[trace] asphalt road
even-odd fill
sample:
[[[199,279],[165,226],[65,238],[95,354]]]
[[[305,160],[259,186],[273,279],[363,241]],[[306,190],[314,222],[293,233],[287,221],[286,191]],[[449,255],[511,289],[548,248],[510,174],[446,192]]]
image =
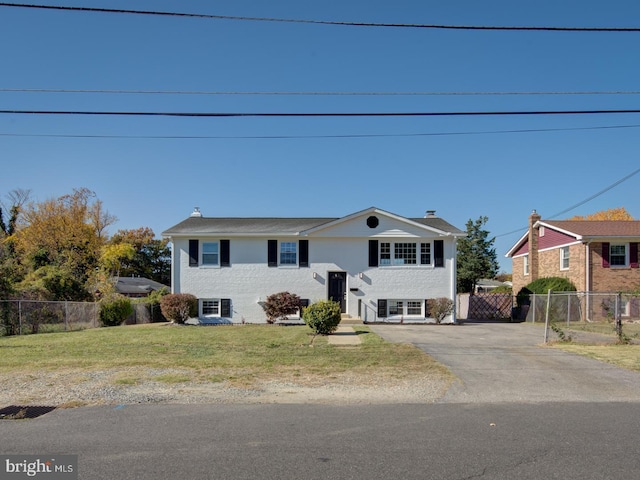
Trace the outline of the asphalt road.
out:
[[[450,404],[350,406],[304,405],[143,405],[120,407],[93,407],[54,411],[34,420],[0,421],[1,454],[78,454],[79,479],[95,480],[222,479],[307,480],[469,479],[474,478],[516,480],[562,479],[636,479],[640,468],[637,433],[640,429],[640,403],[552,403],[548,404]]]
[[[545,402],[640,402],[640,373],[626,370],[591,359],[544,346],[544,330],[538,326],[522,323],[484,323],[480,322],[457,325],[370,325],[373,331],[392,342],[412,343],[449,368],[459,378],[440,402],[449,403]]]

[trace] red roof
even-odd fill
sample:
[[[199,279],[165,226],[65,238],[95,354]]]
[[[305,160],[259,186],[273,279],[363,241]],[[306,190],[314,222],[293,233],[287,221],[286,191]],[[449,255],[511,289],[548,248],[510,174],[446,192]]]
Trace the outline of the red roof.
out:
[[[631,221],[609,220],[598,221],[592,220],[542,220],[541,223],[582,237],[640,237],[640,221]]]

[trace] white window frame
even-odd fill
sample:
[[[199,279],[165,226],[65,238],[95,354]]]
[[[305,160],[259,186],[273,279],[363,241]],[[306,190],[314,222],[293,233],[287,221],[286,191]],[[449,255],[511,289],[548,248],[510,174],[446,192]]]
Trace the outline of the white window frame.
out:
[[[204,299],[200,299],[199,311],[200,317],[221,317],[221,308],[222,304],[221,299],[206,298]],[[213,312],[205,313],[205,310],[209,308],[214,308],[218,311]],[[212,304],[206,306],[204,304]]]
[[[433,266],[433,257],[432,242],[424,241],[415,241],[392,240],[388,241],[380,242],[378,264],[382,267],[428,267]],[[415,263],[403,263],[407,260],[403,257],[396,257],[397,248],[402,249],[401,245],[413,245],[413,251]],[[422,263],[422,255],[428,255],[429,263]],[[423,246],[428,247],[423,252]]]
[[[529,274],[529,254],[525,254],[524,256],[523,254],[523,274],[526,276],[530,275]]]
[[[629,244],[627,243],[622,244],[618,243],[611,243],[609,246],[609,264],[611,268],[625,268],[630,266],[629,257]],[[613,259],[614,257],[619,258],[623,256],[617,252],[614,256],[613,251],[614,247],[620,247],[624,248],[624,264],[614,264]]]
[[[560,270],[569,270],[570,266],[570,246],[560,247]]]
[[[201,252],[200,265],[206,267],[219,267],[220,263],[220,241],[201,241]],[[215,255],[216,260],[215,262],[207,263],[205,261],[205,255]],[[215,252],[205,252],[205,245],[215,245]]]
[[[299,258],[299,246],[297,241],[280,241],[278,245],[278,265],[285,267],[294,267],[298,266]],[[290,255],[293,254],[295,261],[291,262],[283,262],[283,255]],[[293,251],[283,251],[283,247],[293,245]]]
[[[424,300],[414,299],[387,299],[387,315],[389,319],[402,318],[425,318]],[[415,309],[419,304],[420,313],[408,313],[411,308]],[[400,303],[401,312],[398,312],[398,306]],[[410,307],[410,303],[415,304]]]

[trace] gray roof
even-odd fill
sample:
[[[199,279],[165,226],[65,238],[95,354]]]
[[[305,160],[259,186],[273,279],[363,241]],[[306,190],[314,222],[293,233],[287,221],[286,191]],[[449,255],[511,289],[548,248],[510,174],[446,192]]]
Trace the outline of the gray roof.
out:
[[[116,289],[119,293],[128,294],[147,294],[153,291],[159,290],[162,288],[168,288],[167,286],[153,280],[141,277],[117,277]]]
[[[166,237],[173,236],[198,235],[233,235],[288,234],[295,235],[310,229],[338,220],[343,217],[325,218],[265,218],[261,217],[245,218],[234,218],[190,217],[163,232],[162,235]],[[409,218],[408,220],[448,233],[457,234],[465,234],[463,232],[442,219],[434,216],[418,218]]]

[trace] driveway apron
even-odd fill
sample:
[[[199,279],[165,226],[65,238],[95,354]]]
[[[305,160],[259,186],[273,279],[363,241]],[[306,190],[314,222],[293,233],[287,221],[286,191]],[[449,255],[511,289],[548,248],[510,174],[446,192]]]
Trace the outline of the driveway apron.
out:
[[[440,403],[559,402],[606,402],[610,401],[629,402],[640,401],[640,373],[627,370],[578,355],[565,352],[543,345],[544,333],[541,327],[529,324],[513,323],[470,323],[456,325],[369,325],[373,331],[388,341],[413,344],[447,367],[457,378],[445,396],[441,399]]]

